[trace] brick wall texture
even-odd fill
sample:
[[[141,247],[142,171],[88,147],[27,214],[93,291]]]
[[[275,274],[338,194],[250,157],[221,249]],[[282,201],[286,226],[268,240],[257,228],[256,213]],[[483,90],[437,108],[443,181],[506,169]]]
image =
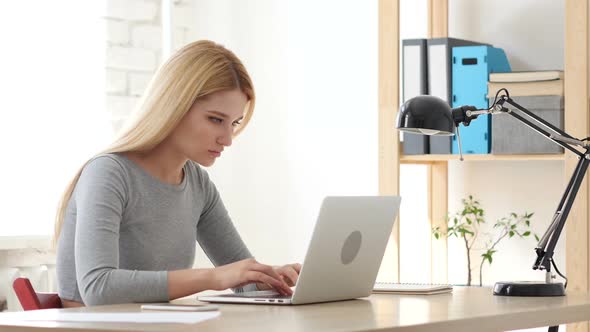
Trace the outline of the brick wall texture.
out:
[[[154,73],[163,60],[162,56],[163,52],[162,4],[161,0],[108,0],[104,18],[106,29],[106,66],[105,106],[111,117],[114,131],[118,131],[133,111],[140,97],[149,83]],[[172,5],[172,46],[176,50],[188,42],[187,38],[190,29],[192,8],[191,0],[170,0]]]

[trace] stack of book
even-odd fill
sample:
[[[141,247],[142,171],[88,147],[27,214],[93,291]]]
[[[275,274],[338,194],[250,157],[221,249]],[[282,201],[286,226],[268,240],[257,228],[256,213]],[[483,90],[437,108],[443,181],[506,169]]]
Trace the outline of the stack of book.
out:
[[[493,98],[498,90],[505,87],[509,92],[510,96],[563,96],[564,92],[564,88],[563,71],[551,70],[545,71],[528,71],[501,73],[491,73],[489,77],[488,90],[488,97]]]

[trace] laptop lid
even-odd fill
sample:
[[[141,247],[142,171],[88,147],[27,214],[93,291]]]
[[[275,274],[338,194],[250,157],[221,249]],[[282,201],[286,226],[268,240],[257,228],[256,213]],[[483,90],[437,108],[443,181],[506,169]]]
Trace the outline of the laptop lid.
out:
[[[378,273],[392,229],[394,221],[398,213],[401,200],[400,196],[374,196],[340,197],[331,196],[324,199],[299,277],[296,289],[292,297],[292,303],[297,304],[333,301],[365,297],[370,295]]]
[[[284,301],[272,301],[254,297],[244,297],[239,294],[229,294],[217,296],[200,296],[198,300],[216,302],[283,304],[301,304],[345,300],[369,296],[373,288],[394,222],[397,216],[401,200],[400,196],[328,196],[323,200],[315,227],[312,235],[295,290],[290,300]]]

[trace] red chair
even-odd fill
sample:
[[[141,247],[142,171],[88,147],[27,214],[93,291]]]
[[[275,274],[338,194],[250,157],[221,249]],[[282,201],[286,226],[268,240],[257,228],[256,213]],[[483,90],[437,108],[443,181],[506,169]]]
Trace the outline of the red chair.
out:
[[[18,298],[21,305],[25,311],[34,310],[45,309],[62,308],[61,300],[57,293],[39,293],[35,292],[28,278],[17,278],[13,283],[13,288]]]

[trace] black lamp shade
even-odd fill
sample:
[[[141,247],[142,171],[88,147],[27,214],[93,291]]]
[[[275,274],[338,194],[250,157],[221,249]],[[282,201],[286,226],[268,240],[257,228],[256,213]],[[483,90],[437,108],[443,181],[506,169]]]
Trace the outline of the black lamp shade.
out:
[[[435,96],[421,95],[408,100],[401,106],[397,121],[397,128],[401,131],[411,133],[427,135],[448,136],[454,135],[454,124],[451,109],[447,102]]]

